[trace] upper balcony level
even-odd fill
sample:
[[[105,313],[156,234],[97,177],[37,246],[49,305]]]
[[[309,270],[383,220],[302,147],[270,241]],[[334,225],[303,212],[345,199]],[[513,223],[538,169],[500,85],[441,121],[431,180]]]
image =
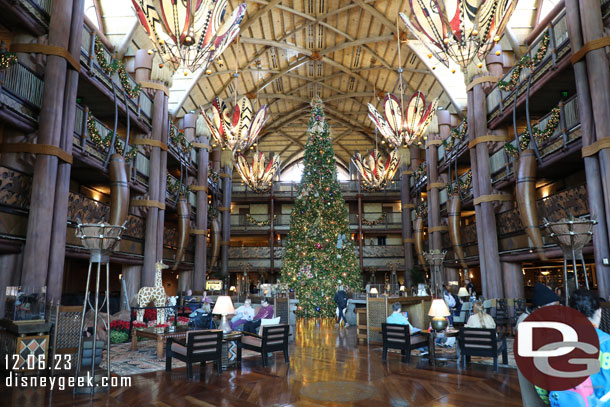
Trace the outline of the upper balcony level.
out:
[[[0,8],[2,12],[0,17],[0,21],[6,26],[20,30],[26,30],[30,33],[39,36],[45,35],[48,31],[49,27],[52,0],[0,0]]]

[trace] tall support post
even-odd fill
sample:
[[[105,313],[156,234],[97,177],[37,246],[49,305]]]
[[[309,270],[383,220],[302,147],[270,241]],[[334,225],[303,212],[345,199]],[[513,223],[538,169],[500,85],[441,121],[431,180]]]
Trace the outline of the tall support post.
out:
[[[440,188],[444,187],[444,183],[439,182],[438,177],[438,147],[441,141],[440,137],[438,133],[430,133],[426,142],[426,152],[427,168],[428,184],[427,188],[428,212],[429,250],[441,250],[442,243],[440,215],[440,195],[439,197]]]
[[[487,298],[501,298],[503,291],[503,286],[499,254],[495,214],[493,202],[481,202],[474,206],[479,207],[480,217],[477,221],[477,235],[485,240],[485,249],[483,253],[479,252],[479,257],[485,257],[485,267],[480,269],[483,282],[483,295]],[[468,93],[473,96],[469,100],[469,114],[471,110],[474,117],[469,122],[469,134],[472,141],[487,136],[487,122],[486,97],[482,84],[477,84]],[[470,150],[476,157],[477,172],[473,172],[473,186],[475,178],[477,180],[478,190],[474,197],[475,198],[492,194],[491,177],[488,146],[486,142],[479,142]]]
[[[361,183],[360,180],[357,184],[357,192],[358,214],[358,232],[359,254],[359,266],[361,270],[364,270],[363,253],[363,247],[364,241],[363,234],[362,221],[363,215],[362,198]]]
[[[270,229],[269,243],[270,253],[270,272],[273,273],[275,268],[274,259],[274,246],[275,242],[274,235],[275,230],[274,220],[275,204],[273,190],[273,185],[272,185],[270,193],[269,211]]]
[[[223,191],[223,196],[222,205],[219,209],[222,214],[222,231],[221,254],[221,273],[223,280],[228,281],[229,276],[228,271],[230,240],[230,226],[231,208],[232,186],[232,180],[233,164],[231,151],[226,150],[222,152],[221,163],[223,170],[220,174],[220,178],[222,179]]]
[[[49,268],[55,198],[58,168],[58,157],[52,155],[38,154],[35,161],[33,177],[26,238],[24,250],[21,283],[27,286],[37,286],[46,285]],[[67,66],[67,62],[62,56],[48,55],[45,68],[45,83],[42,99],[42,106],[39,117],[39,127],[37,143],[41,145],[61,146]],[[51,2],[51,7],[48,42],[49,46],[55,46],[64,49],[68,48],[72,22],[73,0]]]
[[[166,200],[160,195],[161,175],[161,147],[153,145],[150,149],[149,183],[148,200],[156,204],[147,208],[144,250],[144,261],[141,280],[142,286],[154,287],[155,279],[155,263],[162,259],[162,253],[157,253],[159,234],[164,232],[159,229],[159,206],[164,206]],[[154,90],[154,101],[152,123],[151,140],[160,142],[167,117],[165,113],[165,93],[161,90]],[[148,54],[147,50],[137,50],[135,58],[136,81],[149,81],[152,64],[152,55]]]
[[[410,175],[414,172],[409,168],[410,164],[403,159],[401,163],[400,172],[401,215],[402,225],[403,246],[404,250],[404,275],[405,287],[411,287],[412,281],[410,272],[414,265],[413,254],[413,233],[411,217],[411,212],[414,206],[410,198]]]
[[[604,265],[604,259],[610,259],[609,219],[606,209],[609,203],[607,190],[608,184],[602,179],[610,175],[601,153],[609,150],[605,149],[598,154],[584,156],[584,160],[589,206],[591,218],[599,222],[593,228],[593,233],[592,237],[598,290],[600,296],[606,298],[610,295],[610,265]],[[583,149],[589,148],[597,139],[608,137],[608,133],[599,133],[596,128],[598,115],[594,115],[594,110],[603,112],[604,97],[606,101],[606,110],[608,106],[608,83],[604,89],[603,85],[607,72],[600,72],[608,68],[608,61],[600,61],[599,54],[603,54],[603,48],[588,53],[586,59],[582,59],[573,64],[576,83],[578,106],[582,136]],[[599,31],[599,26],[601,19],[599,5],[588,5],[598,10],[585,10],[582,17],[595,19],[595,21],[582,20],[593,26],[586,28],[587,37],[583,39],[583,24],[581,24],[581,13],[578,0],[565,0],[567,27],[572,50],[576,52]],[[602,77],[598,85],[590,87],[589,81],[597,81],[598,74]],[[593,107],[593,93],[597,104],[602,102],[602,106]],[[589,69],[590,59],[596,67]],[[603,121],[607,121],[607,116]]]
[[[67,218],[71,168],[71,163],[59,161],[55,191],[50,252],[49,267],[47,282],[47,298],[52,301],[59,302],[62,294],[67,226]],[[65,87],[60,148],[70,154],[72,153],[74,124],[76,109],[76,99],[78,86],[79,74],[75,69],[68,69]],[[76,60],[80,57],[82,30],[84,15],[84,0],[74,0],[73,4],[71,29],[68,50]]]
[[[506,262],[502,261],[502,271],[504,283],[504,293],[503,298],[525,298],[523,275],[521,264],[513,262]]]
[[[205,286],[207,271],[207,240],[208,218],[208,186],[209,144],[208,134],[202,130],[205,126],[197,126],[196,135],[197,137],[195,147],[197,150],[197,185],[196,200],[197,204],[196,223],[196,227],[199,231],[195,237],[195,251],[193,283],[193,289],[196,291],[202,291]],[[204,118],[199,118],[199,124]]]
[[[167,178],[167,150],[161,148],[159,151],[160,156],[159,177],[159,202],[166,203]],[[164,244],[164,232],[165,210],[163,207],[158,210],[157,227],[157,234],[156,251],[158,260],[162,260],[164,254],[163,250]],[[163,123],[160,136],[161,141],[164,145],[168,145],[169,130],[168,97],[167,95],[163,94]],[[183,180],[187,180],[186,176]]]

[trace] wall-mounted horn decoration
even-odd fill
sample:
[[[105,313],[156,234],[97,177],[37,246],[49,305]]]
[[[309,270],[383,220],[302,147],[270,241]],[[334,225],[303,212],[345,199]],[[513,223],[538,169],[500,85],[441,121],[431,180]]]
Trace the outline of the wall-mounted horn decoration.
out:
[[[177,269],[185,253],[190,234],[190,210],[187,198],[181,194],[177,201],[176,205],[178,217],[178,242],[175,263],[173,267],[173,271]]]
[[[116,153],[111,156],[109,164],[109,171],[111,187],[111,198],[109,223],[112,225],[122,225],[126,220],[128,213],[130,197],[130,193],[124,158],[122,155]]]
[[[536,177],[537,165],[535,152],[531,149],[523,150],[518,160],[517,177],[516,187],[518,207],[521,219],[527,235],[536,248],[540,259],[548,260],[544,253],[544,246],[540,229],[536,203]]]
[[[414,235],[415,249],[418,257],[419,263],[423,266],[424,270],[428,270],[427,264],[423,256],[423,243],[424,227],[424,223],[423,218],[418,216],[415,220],[414,225]]]
[[[211,248],[212,254],[210,264],[208,269],[211,273],[218,260],[220,252],[221,240],[221,227],[218,218],[214,217],[212,219],[210,227],[211,231]]]
[[[454,251],[455,255],[463,268],[467,268],[465,260],[464,250],[461,243],[461,199],[459,195],[455,194],[449,198],[448,205],[448,223],[449,235]]]

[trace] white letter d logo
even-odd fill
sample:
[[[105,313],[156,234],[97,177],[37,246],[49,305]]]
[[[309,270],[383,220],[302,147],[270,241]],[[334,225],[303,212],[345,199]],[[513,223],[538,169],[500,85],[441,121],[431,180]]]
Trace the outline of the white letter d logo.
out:
[[[566,324],[559,322],[525,321],[519,324],[518,331],[519,338],[518,343],[518,354],[522,357],[556,357],[566,355],[576,348],[569,346],[560,347],[554,350],[533,350],[533,332],[534,328],[540,328],[553,329],[562,333],[562,342],[578,342],[578,334],[572,327]]]

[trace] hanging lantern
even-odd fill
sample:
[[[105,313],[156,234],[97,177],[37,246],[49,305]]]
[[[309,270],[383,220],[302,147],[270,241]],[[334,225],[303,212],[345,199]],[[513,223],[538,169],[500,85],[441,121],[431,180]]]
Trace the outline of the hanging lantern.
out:
[[[424,95],[420,92],[416,92],[411,97],[403,113],[403,111],[400,100],[392,94],[388,94],[383,101],[383,109],[385,116],[379,113],[372,104],[368,104],[369,112],[369,117],[373,122],[383,137],[393,146],[398,147],[402,145],[407,146],[411,144],[424,134],[436,111],[437,105],[436,99],[426,107]]]
[[[482,60],[501,36],[519,0],[488,0],[482,1],[462,0],[446,1],[432,0],[428,1],[420,0],[413,0],[409,2],[411,10],[411,19],[403,13],[398,13],[406,25],[416,38],[422,42],[445,66],[449,67],[448,59],[452,60],[464,69],[477,55]]]
[[[256,152],[253,156],[250,164],[244,154],[240,153],[237,154],[235,165],[244,183],[256,193],[264,193],[269,191],[273,182],[273,178],[280,166],[280,156],[276,153],[267,164],[267,159],[264,153],[260,152]]]
[[[384,189],[388,183],[392,180],[397,170],[400,163],[400,158],[397,150],[393,150],[390,154],[387,160],[384,160],[381,153],[378,150],[374,149],[365,155],[361,155],[357,151],[351,159],[361,176],[362,184],[363,188],[367,191],[378,191]]]
[[[204,69],[223,52],[239,33],[239,26],[245,14],[246,4],[240,4],[229,18],[222,21],[228,0],[132,0],[138,19],[148,34],[161,58],[166,62],[171,63],[176,71],[181,67],[193,72],[200,68]]]
[[[228,106],[224,102],[216,97],[212,104],[212,119],[205,112],[201,112],[213,137],[222,148],[227,148],[234,152],[246,151],[255,141],[260,131],[268,118],[267,114],[268,110],[266,104],[261,107],[253,118],[253,109],[251,101],[247,97],[243,97],[236,105],[231,116]]]

